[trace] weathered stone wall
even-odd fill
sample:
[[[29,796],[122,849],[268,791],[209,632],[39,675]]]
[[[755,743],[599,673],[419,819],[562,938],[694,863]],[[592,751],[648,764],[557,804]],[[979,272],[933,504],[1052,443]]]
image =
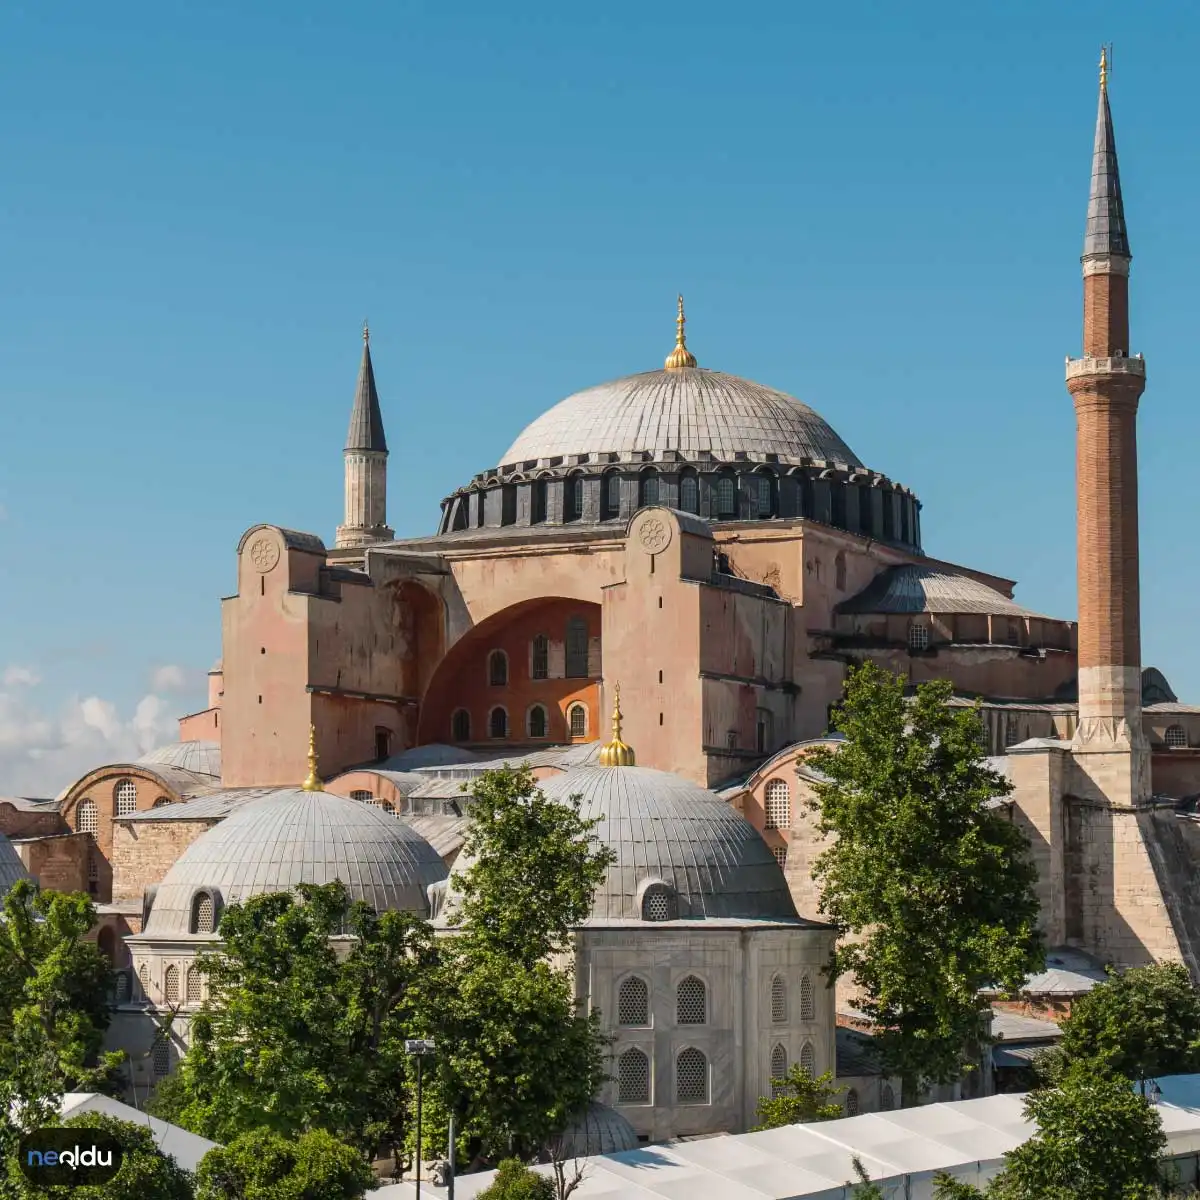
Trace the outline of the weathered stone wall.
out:
[[[92,844],[91,837],[86,834],[57,834],[39,838],[23,840],[16,843],[16,848],[26,868],[44,889],[68,892],[89,892],[89,856]]]
[[[36,837],[65,832],[66,824],[58,810],[36,811],[20,808],[13,804],[0,800],[0,833],[9,838]]]
[[[141,899],[145,888],[158,883],[187,847],[216,823],[210,820],[165,821],[114,821],[112,856],[112,897],[114,901]]]

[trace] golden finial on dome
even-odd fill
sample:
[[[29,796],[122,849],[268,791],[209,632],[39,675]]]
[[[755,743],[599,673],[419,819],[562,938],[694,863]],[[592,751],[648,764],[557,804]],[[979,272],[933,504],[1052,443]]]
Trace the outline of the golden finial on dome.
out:
[[[677,333],[676,344],[672,351],[667,357],[664,365],[666,370],[678,370],[686,368],[694,368],[698,365],[695,356],[687,349],[685,331],[686,318],[684,314],[684,303],[682,295],[678,295]]]
[[[1102,45],[1099,68],[1100,72],[1100,85],[1101,91],[1106,91],[1109,66],[1109,59],[1111,55],[1111,48]]]
[[[309,774],[302,784],[302,790],[313,792],[323,791],[323,786],[320,778],[317,773],[317,755],[315,745],[315,726],[310,726],[310,732],[308,754]]]
[[[633,749],[622,740],[621,735],[622,714],[620,708],[620,686],[616,683],[614,691],[614,708],[612,718],[613,739],[602,747],[599,757],[599,765],[605,767],[635,766],[635,755]]]

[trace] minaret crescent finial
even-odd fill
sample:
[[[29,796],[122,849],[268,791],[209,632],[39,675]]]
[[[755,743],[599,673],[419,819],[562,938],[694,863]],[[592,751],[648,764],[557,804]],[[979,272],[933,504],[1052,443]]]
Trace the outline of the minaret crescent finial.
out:
[[[679,370],[687,368],[695,368],[697,364],[696,357],[687,349],[685,331],[686,319],[684,311],[684,301],[681,293],[678,297],[678,306],[676,322],[677,328],[676,344],[671,353],[667,356],[664,366],[665,370]]]
[[[605,767],[623,767],[636,765],[634,750],[622,740],[622,715],[620,707],[620,686],[618,682],[614,688],[614,707],[612,717],[612,725],[613,735],[611,741],[602,747],[599,757],[599,765]]]
[[[363,328],[363,340],[365,345],[369,345],[369,321],[364,317]]]
[[[317,756],[315,744],[315,726],[310,726],[310,731],[308,753],[309,774],[301,785],[302,790],[310,792],[324,791],[321,780],[317,772]]]
[[[1106,46],[1102,45],[1099,67],[1100,79],[1100,87],[1101,91],[1106,91],[1111,54],[1111,48]]]

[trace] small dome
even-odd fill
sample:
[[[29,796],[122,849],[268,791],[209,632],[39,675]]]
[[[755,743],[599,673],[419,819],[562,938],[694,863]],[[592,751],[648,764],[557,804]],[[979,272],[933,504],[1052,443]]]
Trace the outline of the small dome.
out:
[[[581,1158],[595,1155],[614,1154],[639,1148],[639,1142],[636,1132],[628,1120],[616,1110],[594,1100],[566,1129],[560,1139],[561,1153],[566,1158]]]
[[[739,452],[758,462],[773,454],[784,461],[819,460],[854,466],[861,465],[851,449],[818,413],[790,395],[736,376],[699,368],[677,368],[646,372],[618,379],[569,396],[529,424],[501,459],[501,465],[573,455],[613,452],[676,451],[693,462],[709,451],[719,461],[733,461]]]
[[[595,835],[616,852],[616,860],[595,894],[592,920],[642,920],[641,901],[647,886],[661,884],[672,890],[679,919],[727,918],[796,921],[797,913],[782,871],[763,838],[746,819],[715,794],[672,774],[648,768],[584,766],[538,783],[543,795],[560,800],[579,795],[583,817],[600,819]]]
[[[197,773],[219,777],[221,769],[221,755],[219,743],[195,740],[172,743],[159,747],[138,759],[138,764],[175,767]]]
[[[446,867],[431,845],[402,820],[363,803],[323,791],[277,789],[261,799],[246,803],[190,845],[166,874],[156,892],[145,934],[167,936],[188,933],[193,898],[198,889],[215,888],[226,906],[260,894],[290,891],[302,883],[327,884],[340,879],[353,899],[365,901],[377,911],[404,910],[427,914],[426,888],[446,876]]]
[[[0,900],[18,880],[30,878],[16,849],[5,835],[0,832]]]

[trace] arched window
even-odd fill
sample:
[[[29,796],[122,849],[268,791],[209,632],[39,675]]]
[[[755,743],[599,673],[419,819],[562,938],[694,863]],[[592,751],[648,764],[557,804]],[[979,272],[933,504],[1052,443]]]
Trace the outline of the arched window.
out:
[[[88,857],[88,875],[89,885],[94,885],[98,884],[99,878],[99,855],[96,847],[90,847]],[[90,890],[95,890],[93,886]]]
[[[393,806],[390,802],[383,800],[378,800],[377,805],[380,809],[380,810],[394,815],[395,810]]]
[[[363,789],[351,790],[350,799],[370,805],[374,807],[378,807],[380,802],[377,798],[371,791]]]
[[[620,474],[614,471],[606,474],[603,481],[602,502],[602,519],[609,520],[618,518],[620,514],[621,488],[621,479]]]
[[[759,472],[755,477],[755,489],[754,493],[755,505],[755,515],[760,518],[766,518],[772,516],[774,511],[774,502],[773,477],[769,473]]]
[[[791,828],[791,802],[789,785],[784,779],[772,779],[766,786],[765,797],[766,829]]]
[[[116,1004],[127,1003],[131,997],[131,983],[128,971],[121,970],[116,973],[114,980],[113,998]]]
[[[470,740],[471,732],[470,713],[464,709],[458,709],[453,713],[451,727],[452,740],[462,742]]]
[[[677,1103],[686,1104],[702,1104],[708,1102],[708,1062],[704,1053],[697,1048],[689,1047],[680,1052],[676,1060],[676,1095]]]
[[[531,509],[530,518],[531,524],[539,524],[545,521],[547,504],[547,484],[545,479],[538,479],[533,482],[531,490]]]
[[[588,632],[586,619],[579,617],[572,617],[567,620],[565,646],[565,675],[569,678],[586,678],[588,674]]]
[[[536,739],[542,739],[546,737],[548,724],[547,711],[543,705],[534,705],[529,710],[527,720],[528,737]]]
[[[845,1109],[847,1117],[851,1117],[859,1115],[860,1109],[859,1097],[856,1089],[850,1088],[846,1094]]]
[[[149,999],[150,991],[149,975],[147,963],[143,962],[138,968],[137,972],[140,986],[143,996]]]
[[[805,1042],[801,1050],[799,1062],[801,1067],[811,1076],[816,1077],[816,1059],[814,1047],[811,1042]]]
[[[202,976],[200,971],[195,965],[188,969],[186,976],[186,1001],[190,1004],[200,1003],[202,998]]]
[[[618,1093],[617,1100],[618,1104],[648,1104],[650,1100],[650,1064],[646,1054],[636,1049],[628,1049],[619,1056],[617,1074]]]
[[[737,490],[734,476],[723,474],[717,478],[715,491],[716,517],[723,519],[737,517]]]
[[[193,900],[192,912],[191,931],[197,934],[210,934],[215,932],[215,906],[212,894],[206,891],[202,891],[197,893]]]
[[[153,1071],[156,1076],[161,1078],[169,1074],[170,1068],[170,1047],[164,1036],[154,1043],[152,1054]]]
[[[161,796],[154,800],[152,807],[157,809],[165,806],[171,803],[171,799]]]
[[[115,814],[118,818],[131,815],[137,811],[137,797],[136,786],[131,779],[123,779],[118,782],[114,788]]]
[[[531,648],[531,678],[537,680],[543,680],[548,678],[548,661],[549,641],[547,635],[539,634],[532,639]]]
[[[488,659],[488,677],[490,686],[506,686],[508,682],[508,661],[506,653],[498,649],[491,652]]]
[[[692,974],[681,980],[677,988],[677,1023],[681,1025],[704,1025],[707,1019],[706,1004],[706,989],[704,983]]]
[[[1013,717],[1007,717],[1005,724],[1005,729],[1004,744],[1005,748],[1018,744],[1020,740],[1020,733],[1018,721]]]
[[[771,1019],[773,1023],[784,1024],[787,1020],[787,1004],[786,983],[782,976],[776,974],[771,980]]]
[[[649,1024],[649,997],[648,986],[645,980],[637,976],[631,976],[622,981],[618,994],[618,1024],[622,1026],[645,1026]]]
[[[803,975],[800,984],[800,1021],[810,1022],[815,1020],[815,1001],[812,980],[808,975]]]
[[[508,718],[506,710],[502,707],[498,706],[491,710],[489,718],[489,734],[491,738],[502,739],[508,737]]]
[[[642,920],[650,922],[659,922],[677,919],[677,906],[675,893],[663,883],[654,883],[647,887],[642,898]]]
[[[770,1060],[770,1077],[773,1083],[777,1084],[785,1080],[788,1072],[787,1052],[785,1047],[781,1044],[777,1044],[772,1050]]]
[[[76,811],[76,831],[80,833],[87,833],[96,836],[98,831],[98,811],[95,802],[89,798],[84,798],[78,805]]]
[[[699,515],[699,495],[698,478],[695,472],[689,470],[681,474],[679,485],[679,506],[682,511]]]
[[[564,521],[573,521],[581,519],[583,508],[584,486],[583,476],[577,473],[571,475],[565,480],[564,489],[564,508],[563,517]]]
[[[890,1084],[884,1083],[881,1089],[881,1101],[880,1103],[881,1111],[892,1111],[895,1107],[895,1097],[894,1090]]]
[[[640,488],[639,507],[647,507],[657,505],[659,501],[659,480],[657,472],[652,469],[643,473],[640,480]]]
[[[913,651],[925,651],[929,645],[929,628],[924,622],[914,621],[908,625],[907,641],[909,649]]]
[[[570,734],[571,738],[581,738],[587,736],[587,711],[586,706],[580,703],[576,703],[569,708],[568,716]]]
[[[115,963],[116,956],[115,933],[111,927],[107,926],[100,929],[97,938],[97,945],[100,952],[106,957],[110,964]]]
[[[164,996],[167,1003],[176,1003],[179,999],[179,969],[174,963],[167,967],[164,977]]]
[[[1188,744],[1187,734],[1184,728],[1178,725],[1169,725],[1164,732],[1164,738],[1166,746],[1173,748],[1186,748]]]

